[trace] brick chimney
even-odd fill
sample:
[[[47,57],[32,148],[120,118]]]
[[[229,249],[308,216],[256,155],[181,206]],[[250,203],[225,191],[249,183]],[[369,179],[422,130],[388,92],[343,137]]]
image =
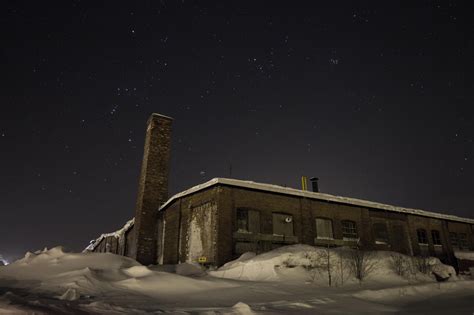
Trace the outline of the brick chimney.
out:
[[[159,114],[153,113],[148,120],[144,150],[136,207],[135,219],[136,255],[135,259],[143,265],[156,264],[156,236],[157,212],[159,208],[168,198],[168,183],[170,148],[170,143],[172,118]]]

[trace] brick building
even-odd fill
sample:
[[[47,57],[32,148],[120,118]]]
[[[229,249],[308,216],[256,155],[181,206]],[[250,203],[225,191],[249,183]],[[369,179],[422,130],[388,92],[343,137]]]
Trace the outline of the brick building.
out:
[[[131,220],[119,231],[103,235],[89,246],[90,250],[101,252],[107,251],[135,258],[143,264],[172,264],[182,262],[204,262],[215,265],[221,265],[247,251],[260,253],[285,245],[300,243],[318,246],[360,246],[367,249],[391,250],[411,255],[427,255],[439,257],[443,261],[455,266],[461,263],[461,267],[468,266],[470,260],[456,258],[456,253],[463,253],[462,258],[470,256],[469,252],[474,250],[474,219],[465,218],[421,210],[398,207],[364,200],[335,196],[323,193],[226,178],[215,178],[168,198],[167,192],[168,165],[170,146],[171,118],[153,113],[148,124],[135,218]]]

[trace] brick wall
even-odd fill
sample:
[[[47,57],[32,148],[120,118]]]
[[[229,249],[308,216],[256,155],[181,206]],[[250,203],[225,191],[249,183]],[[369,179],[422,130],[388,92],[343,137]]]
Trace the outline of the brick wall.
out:
[[[136,260],[145,265],[156,263],[156,244],[157,210],[168,198],[168,177],[170,148],[171,126],[172,119],[158,114],[153,114],[148,121],[143,159],[140,178],[135,217],[136,249]]]
[[[210,244],[216,256],[209,263],[220,265],[235,258],[240,254],[235,248],[249,248],[259,253],[281,246],[297,243],[312,245],[349,246],[358,245],[368,249],[391,250],[414,255],[428,254],[432,256],[437,256],[444,261],[455,265],[448,237],[449,230],[468,234],[472,250],[472,226],[468,224],[453,222],[432,218],[349,205],[247,189],[223,185],[217,185],[176,200],[163,211],[165,226],[163,245],[164,251],[163,264],[189,261],[189,234],[192,209],[207,203],[216,203],[217,213],[215,244]],[[247,209],[260,213],[260,233],[238,233],[237,228],[237,209]],[[273,212],[285,213],[293,217],[294,237],[283,237],[273,234]],[[315,219],[320,217],[332,220],[334,240],[326,240],[316,239]],[[342,220],[349,220],[356,223],[359,241],[342,240]],[[376,245],[373,227],[377,223],[385,224],[389,239],[385,244],[380,242]],[[418,243],[417,232],[421,228],[427,231],[428,245],[424,247]],[[434,246],[430,230],[440,230],[442,246]]]

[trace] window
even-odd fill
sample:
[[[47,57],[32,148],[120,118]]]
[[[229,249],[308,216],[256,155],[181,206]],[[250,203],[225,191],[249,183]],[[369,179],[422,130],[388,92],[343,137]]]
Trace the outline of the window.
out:
[[[418,241],[419,244],[428,245],[428,240],[427,233],[425,229],[417,229],[417,233]]]
[[[333,239],[333,231],[332,220],[323,218],[316,218],[316,234],[318,239]]]
[[[255,210],[246,209],[242,209],[238,208],[237,211],[237,232],[242,233],[260,233],[260,216],[259,212]]]
[[[375,239],[376,244],[387,244],[388,242],[388,234],[387,227],[385,223],[377,223],[373,224],[373,227]]]
[[[356,239],[358,238],[357,227],[356,229],[356,224],[354,221],[344,220],[345,221],[341,221],[343,238],[346,239]]]
[[[458,238],[459,244],[459,248],[464,249],[468,249],[468,243],[467,234],[463,233],[460,233],[459,236],[459,240]]]
[[[450,239],[450,243],[452,247],[458,247],[458,241],[457,234],[453,232],[450,232],[449,235]]]
[[[273,233],[274,235],[285,236],[293,236],[293,217],[291,214],[277,213],[273,213],[272,217],[273,221]]]
[[[436,230],[432,230],[431,233],[433,244],[434,245],[442,245],[441,241],[440,232]]]

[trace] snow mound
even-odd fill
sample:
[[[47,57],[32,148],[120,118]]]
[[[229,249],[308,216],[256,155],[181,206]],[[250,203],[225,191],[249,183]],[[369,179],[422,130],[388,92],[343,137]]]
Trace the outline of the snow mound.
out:
[[[359,279],[355,278],[354,265],[354,255],[359,255],[360,251],[342,247],[332,248],[316,247],[298,244],[279,248],[259,255],[252,253],[245,253],[237,259],[226,264],[217,270],[208,272],[213,277],[250,281],[308,281],[318,284],[342,285],[346,283],[358,283]],[[457,280],[454,268],[443,264],[436,258],[417,258],[389,251],[373,251],[365,252],[368,269],[364,281],[368,280],[379,283],[405,284],[408,280],[421,281],[435,281],[434,273],[442,277]],[[419,271],[424,266],[424,272]]]
[[[136,292],[152,297],[160,297],[184,294],[189,294],[212,290],[229,288],[235,286],[227,283],[218,283],[213,281],[191,278],[170,273],[154,271],[152,274],[138,278],[128,278],[114,283],[114,287]]]
[[[318,250],[317,248],[307,245],[295,245],[282,247],[256,256],[254,253],[245,253],[237,259],[227,263],[217,270],[209,272],[209,274],[215,277],[253,281],[273,281],[282,280],[277,270],[277,267],[296,264],[303,265],[307,262],[304,256],[307,252],[314,252]]]
[[[455,251],[454,253],[456,258],[464,260],[469,260],[474,261],[474,251]]]
[[[250,307],[250,306],[242,302],[237,302],[232,308],[232,312],[229,314],[247,315],[251,315],[256,314]]]
[[[79,299],[83,296],[96,296],[118,292],[132,294],[141,294],[154,297],[177,294],[201,292],[207,290],[222,289],[234,286],[225,282],[190,278],[176,274],[151,270],[130,258],[108,253],[65,253],[61,247],[56,247],[51,249],[47,249],[33,253],[27,253],[25,257],[0,269],[0,283],[4,281],[14,287],[32,289],[37,292],[50,293],[60,300],[73,301]],[[183,273],[191,273],[189,266],[183,267]]]
[[[134,266],[123,270],[124,273],[128,276],[134,278],[139,278],[151,275],[154,272],[145,266]]]

